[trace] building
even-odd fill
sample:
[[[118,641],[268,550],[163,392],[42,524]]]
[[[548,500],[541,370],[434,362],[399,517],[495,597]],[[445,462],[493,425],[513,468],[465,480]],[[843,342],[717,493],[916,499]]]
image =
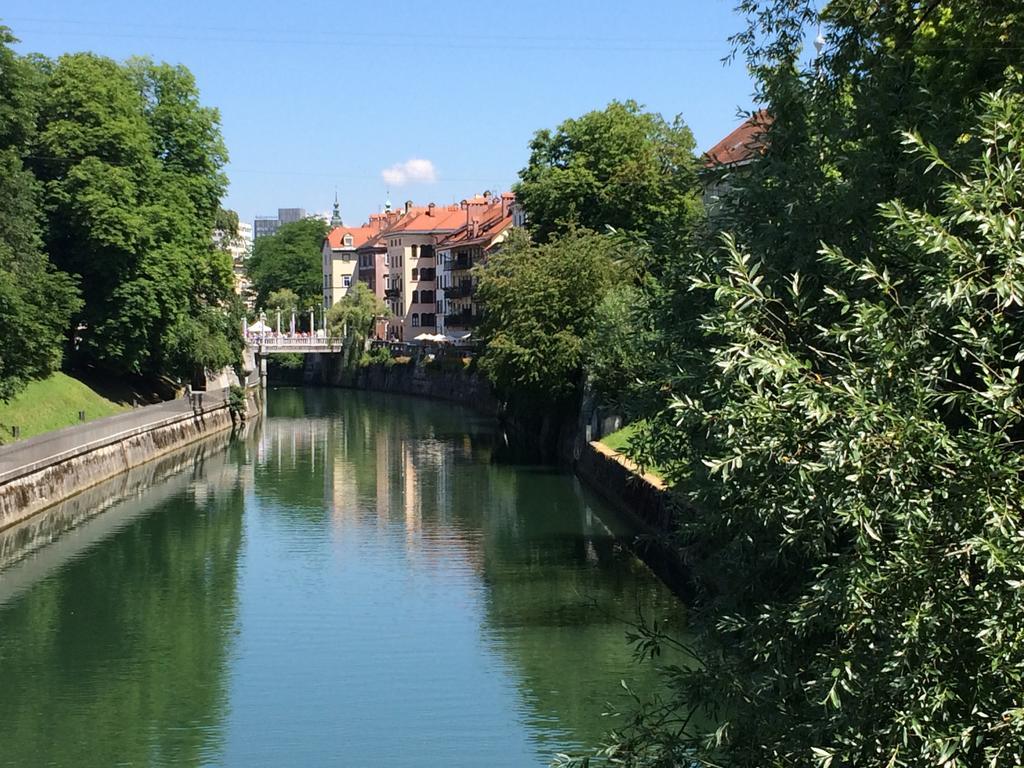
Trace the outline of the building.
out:
[[[387,278],[384,295],[392,314],[387,331],[388,337],[400,340],[411,340],[423,332],[436,333],[436,272],[435,249],[439,241],[456,230],[465,221],[466,213],[462,206],[438,206],[432,203],[424,208],[416,208],[408,201],[396,222],[385,231]]]
[[[336,227],[329,232],[323,243],[323,305],[326,310],[344,297],[358,277],[356,273],[358,263],[356,251],[369,240],[379,234],[379,230],[374,229],[367,225],[360,227]]]
[[[767,149],[766,134],[773,120],[766,110],[759,110],[704,154],[704,169],[702,173],[703,195],[705,204],[709,212],[713,214],[720,204],[719,200],[733,188],[736,176],[762,157]]]
[[[251,289],[251,282],[247,276],[246,265],[248,258],[252,255],[253,241],[253,226],[246,222],[238,222],[238,234],[227,243],[227,249],[232,257],[236,293],[243,297],[248,309],[252,309],[255,298]]]
[[[254,239],[275,234],[282,224],[291,223],[302,220],[306,217],[306,211],[302,208],[279,208],[276,217],[270,216],[256,216],[254,220],[253,231],[253,235]]]
[[[438,332],[459,339],[470,337],[481,316],[481,310],[475,299],[476,277],[471,271],[473,267],[485,265],[488,257],[496,251],[518,221],[523,221],[523,214],[512,193],[504,193],[499,196],[484,195],[471,201],[463,201],[464,220],[456,230],[441,240],[437,246],[437,272],[436,325]]]

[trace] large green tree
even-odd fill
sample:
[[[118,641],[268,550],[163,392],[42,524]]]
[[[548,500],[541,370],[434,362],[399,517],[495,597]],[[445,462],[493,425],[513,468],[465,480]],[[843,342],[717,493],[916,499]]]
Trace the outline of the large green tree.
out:
[[[671,403],[675,424],[691,439],[692,452],[667,468],[668,477],[700,513],[681,517],[681,534],[704,554],[692,562],[703,584],[714,584],[691,613],[690,629],[698,635],[693,667],[673,673],[676,697],[634,720],[614,749],[635,765],[703,764],[798,766],[1019,766],[1024,758],[1024,612],[1019,595],[1024,579],[1022,456],[1017,438],[1024,423],[1024,387],[1020,373],[1024,284],[1018,213],[1024,205],[1024,83],[1017,77],[1007,89],[984,98],[981,122],[970,134],[980,153],[968,171],[957,171],[934,148],[914,137],[905,138],[915,157],[934,170],[924,179],[940,202],[931,210],[891,202],[882,207],[872,249],[901,258],[907,276],[897,277],[864,252],[825,246],[817,253],[835,276],[823,288],[793,276],[782,293],[765,280],[758,257],[730,241],[718,270],[695,284],[715,297],[704,319],[714,374]],[[819,323],[809,309],[830,304],[832,321]]]
[[[23,161],[34,133],[38,79],[36,70],[13,52],[9,45],[16,41],[7,28],[0,26],[0,401],[15,395],[30,379],[45,377],[60,365],[66,332],[72,315],[80,308],[80,302],[73,280],[51,266],[42,250],[40,196],[39,185]]]
[[[1018,765],[1023,757],[1019,589],[1024,559],[1016,518],[1021,517],[1019,363],[1021,355],[1019,233],[1022,155],[1021,88],[1008,66],[1019,62],[1021,6],[1014,2],[829,3],[822,10],[825,45],[819,58],[801,52],[820,22],[815,4],[801,0],[744,0],[751,27],[737,38],[773,119],[764,158],[743,174],[715,223],[727,230],[668,263],[650,317],[658,326],[661,369],[648,380],[649,428],[637,442],[638,458],[659,465],[682,503],[679,523],[699,589],[688,627],[697,637],[692,668],[669,670],[674,695],[629,722],[611,749],[626,765],[707,764],[797,766]],[[979,124],[977,96],[986,89],[1002,91],[985,99]],[[906,137],[916,127],[932,147]]]
[[[541,244],[534,244],[524,233],[515,232],[481,272],[477,296],[486,311],[480,333],[483,344],[480,366],[504,397],[516,397],[532,407],[552,408],[564,403],[574,395],[580,382],[588,337],[594,327],[596,308],[613,283],[616,275],[617,240],[605,235],[575,231]]]
[[[604,109],[564,121],[556,130],[539,130],[530,143],[530,159],[514,191],[527,212],[531,231],[540,242],[575,226],[603,232],[609,227],[669,242],[677,242],[681,234],[687,233],[702,213],[697,173],[698,167],[693,136],[679,116],[669,123],[661,115],[645,111],[635,101],[613,102]]]
[[[288,289],[298,295],[301,306],[321,306],[323,285],[322,258],[323,241],[327,234],[327,224],[318,219],[311,218],[282,225],[274,235],[258,238],[254,245],[254,252],[248,263],[248,273],[256,293],[256,306],[261,307],[266,305],[271,292]]]
[[[139,59],[123,64],[90,53],[64,56],[39,66],[44,76],[33,165],[44,186],[48,222],[46,246],[60,268],[80,278],[85,304],[73,322],[81,359],[112,372],[188,376],[196,369],[230,364],[239,348],[238,333],[222,318],[235,310],[230,258],[211,243],[214,220],[227,181],[220,169],[226,161],[217,111],[201,106],[193,77],[186,69]]]

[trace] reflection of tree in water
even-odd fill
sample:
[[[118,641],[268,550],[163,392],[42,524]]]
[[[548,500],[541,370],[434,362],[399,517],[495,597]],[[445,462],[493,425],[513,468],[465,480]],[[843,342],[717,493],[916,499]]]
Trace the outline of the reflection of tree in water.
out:
[[[591,510],[606,510],[567,474],[546,468],[491,464],[495,441],[493,425],[465,410],[420,399],[340,390],[283,390],[272,393],[264,435],[274,435],[256,472],[257,482],[295,484],[274,490],[291,508],[274,514],[316,514],[318,524],[373,526],[393,532],[401,529],[404,555],[414,567],[469,567],[484,583],[485,641],[505,662],[520,691],[521,716],[538,739],[537,750],[542,756],[577,744],[595,744],[608,727],[605,702],[621,697],[620,678],[632,679],[640,691],[654,690],[655,678],[651,665],[633,665],[624,622],[635,619],[637,607],[682,624],[682,611],[669,591],[618,542]],[[293,431],[311,435],[292,440]]]
[[[646,615],[669,618],[678,628],[683,626],[683,610],[671,593],[621,544],[592,511],[598,502],[582,492],[574,480],[557,472],[519,468],[514,472],[497,468],[487,474],[504,488],[490,497],[502,500],[480,512],[479,524],[484,532],[484,574],[487,585],[487,627],[497,649],[515,665],[526,707],[523,717],[535,727],[540,750],[547,753],[577,745],[597,743],[611,724],[603,716],[609,701],[625,704],[619,681],[625,678],[639,693],[653,692],[658,682],[652,666],[635,664],[626,638],[627,622],[635,620],[640,606]],[[479,497],[483,489],[466,487],[465,495]]]
[[[219,727],[226,708],[226,669],[236,613],[237,563],[241,544],[243,495],[240,485],[198,482],[190,490],[164,503],[69,564],[0,611],[0,721],[3,725],[0,765],[27,766],[197,765],[212,760],[220,749]]]

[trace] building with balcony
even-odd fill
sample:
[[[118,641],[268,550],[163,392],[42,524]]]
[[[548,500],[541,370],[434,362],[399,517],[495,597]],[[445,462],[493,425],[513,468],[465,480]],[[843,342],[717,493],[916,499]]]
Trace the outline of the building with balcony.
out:
[[[438,283],[436,301],[437,331],[461,340],[468,338],[481,318],[481,308],[475,300],[476,278],[472,268],[485,265],[488,257],[498,250],[517,221],[523,218],[512,193],[504,193],[499,196],[485,195],[472,201],[464,201],[465,219],[459,228],[440,241],[437,246]]]
[[[386,247],[387,276],[384,291],[392,315],[387,330],[387,337],[402,340],[410,340],[422,332],[435,333],[437,326],[436,269],[435,250],[438,242],[461,226],[466,215],[464,206],[438,206],[432,203],[424,208],[416,208],[411,201],[406,203],[397,221],[384,232],[383,237]]]

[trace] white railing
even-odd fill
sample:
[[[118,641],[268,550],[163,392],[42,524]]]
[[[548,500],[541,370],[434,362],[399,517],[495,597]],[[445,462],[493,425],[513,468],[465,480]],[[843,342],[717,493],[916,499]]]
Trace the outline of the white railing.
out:
[[[253,336],[246,340],[249,346],[259,349],[294,348],[307,348],[327,349],[340,348],[342,341],[323,337],[297,337],[269,335],[265,336]]]

